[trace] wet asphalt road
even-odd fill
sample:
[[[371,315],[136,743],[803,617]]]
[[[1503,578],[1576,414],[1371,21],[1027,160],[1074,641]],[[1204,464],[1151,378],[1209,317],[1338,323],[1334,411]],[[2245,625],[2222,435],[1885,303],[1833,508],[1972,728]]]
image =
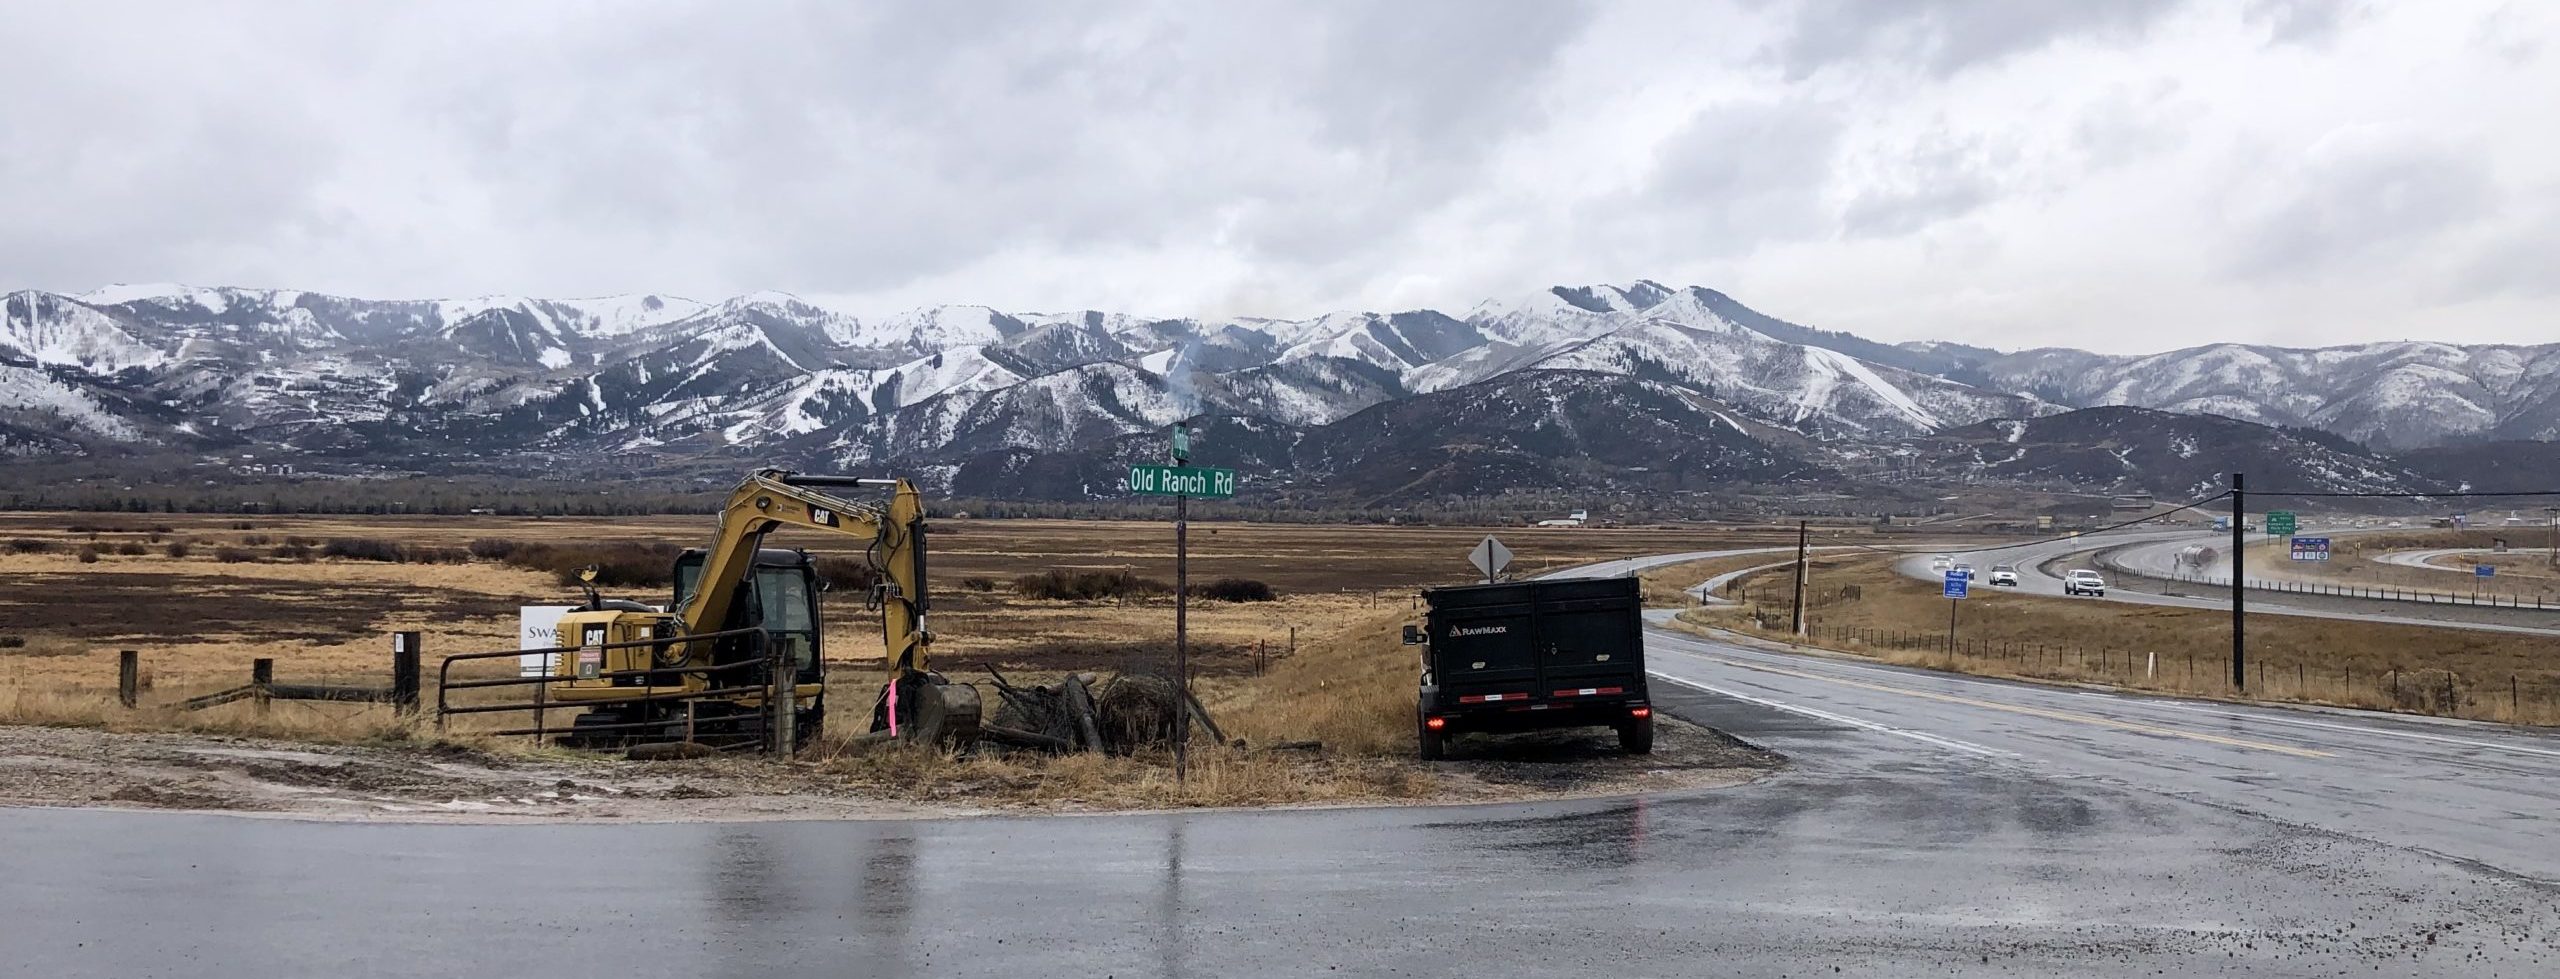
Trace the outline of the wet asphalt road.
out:
[[[2559,834],[2553,833],[2560,742],[2487,729],[2102,696],[1757,652],[1656,632],[1651,648],[1664,706],[1790,755],[1792,768],[1754,785],[1644,800],[1487,807],[880,822],[554,826],[361,825],[150,813],[0,809],[0,976],[967,976],[2335,975],[2546,976],[2560,972]]]
[[[2064,598],[2060,575],[2071,568],[2095,568],[2091,552],[2124,546],[2115,561],[2143,569],[2149,578],[2109,573],[2104,601],[2226,611],[2230,606],[2220,587],[2169,582],[2177,550],[2189,544],[2227,544],[2227,535],[2177,531],[2103,534],[1996,550],[1951,549],[1941,552],[1973,566],[1978,576],[1973,588],[1988,590],[1987,573],[1994,564],[2014,564],[2021,580],[2015,591]],[[2560,637],[2560,613],[2462,605],[2260,592],[2253,591],[2247,602],[2251,614],[2324,618]],[[1896,562],[1895,568],[1906,576],[1935,582],[1945,574],[1932,566],[1932,554],[1917,554]],[[2218,566],[2221,574],[2228,576],[2228,562]]]

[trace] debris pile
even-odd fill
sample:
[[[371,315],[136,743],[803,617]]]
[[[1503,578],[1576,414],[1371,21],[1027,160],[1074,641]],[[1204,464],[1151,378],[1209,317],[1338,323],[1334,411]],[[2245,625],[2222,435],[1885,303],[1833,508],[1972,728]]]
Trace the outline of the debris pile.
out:
[[[1053,684],[1017,686],[991,667],[989,671],[1001,701],[992,721],[981,727],[980,739],[1005,746],[1061,753],[1094,751],[1125,755],[1141,748],[1161,747],[1173,743],[1186,701],[1170,679],[1152,674],[1117,674],[1104,682],[1094,673],[1068,674]],[[1218,738],[1217,729],[1194,699],[1188,706],[1202,725]]]

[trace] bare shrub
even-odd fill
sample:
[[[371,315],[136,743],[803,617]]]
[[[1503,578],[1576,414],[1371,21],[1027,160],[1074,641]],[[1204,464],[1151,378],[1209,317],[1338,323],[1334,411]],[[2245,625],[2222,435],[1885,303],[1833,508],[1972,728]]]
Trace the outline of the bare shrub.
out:
[[[1014,592],[1024,597],[1060,600],[1092,600],[1170,594],[1171,587],[1159,580],[1138,577],[1127,571],[1053,569],[1046,572],[1019,576],[1013,583]]]
[[[324,557],[397,563],[404,560],[402,546],[396,542],[375,538],[333,538],[328,541],[319,553]]]
[[[819,577],[827,582],[831,589],[840,591],[867,592],[879,581],[879,573],[864,560],[821,555],[812,562]]]
[[[1271,586],[1260,580],[1230,577],[1216,580],[1203,585],[1192,586],[1192,594],[1209,600],[1235,603],[1250,602],[1268,602],[1276,600],[1276,595]]]
[[[503,560],[510,565],[551,573],[561,584],[574,586],[580,583],[579,572],[590,566],[596,567],[598,587],[662,587],[672,584],[672,566],[680,548],[661,542],[626,541],[575,545],[558,545],[521,541]]]

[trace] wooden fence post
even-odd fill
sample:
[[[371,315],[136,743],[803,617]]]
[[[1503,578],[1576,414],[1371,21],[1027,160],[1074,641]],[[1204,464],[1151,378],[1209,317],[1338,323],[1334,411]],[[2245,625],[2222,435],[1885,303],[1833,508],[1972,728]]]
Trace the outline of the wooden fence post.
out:
[[[120,703],[124,708],[131,709],[137,706],[138,698],[138,650],[121,650],[119,658],[118,694]]]
[[[398,631],[393,634],[391,695],[395,715],[415,715],[419,709],[420,689],[421,634],[417,631]]]
[[[273,660],[269,658],[253,658],[251,684],[253,691],[253,699],[261,713],[267,712],[270,704],[270,691],[273,681]]]

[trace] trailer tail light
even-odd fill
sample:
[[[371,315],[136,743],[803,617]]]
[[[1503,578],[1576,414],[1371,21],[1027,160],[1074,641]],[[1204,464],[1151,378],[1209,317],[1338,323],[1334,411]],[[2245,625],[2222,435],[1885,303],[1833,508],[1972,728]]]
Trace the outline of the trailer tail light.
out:
[[[1638,706],[1631,709],[1631,716],[1640,719],[1649,718],[1651,712],[1649,707]]]
[[[1445,728],[1446,723],[1446,719],[1441,717],[1428,717],[1424,723],[1426,728],[1430,730],[1440,730]]]

